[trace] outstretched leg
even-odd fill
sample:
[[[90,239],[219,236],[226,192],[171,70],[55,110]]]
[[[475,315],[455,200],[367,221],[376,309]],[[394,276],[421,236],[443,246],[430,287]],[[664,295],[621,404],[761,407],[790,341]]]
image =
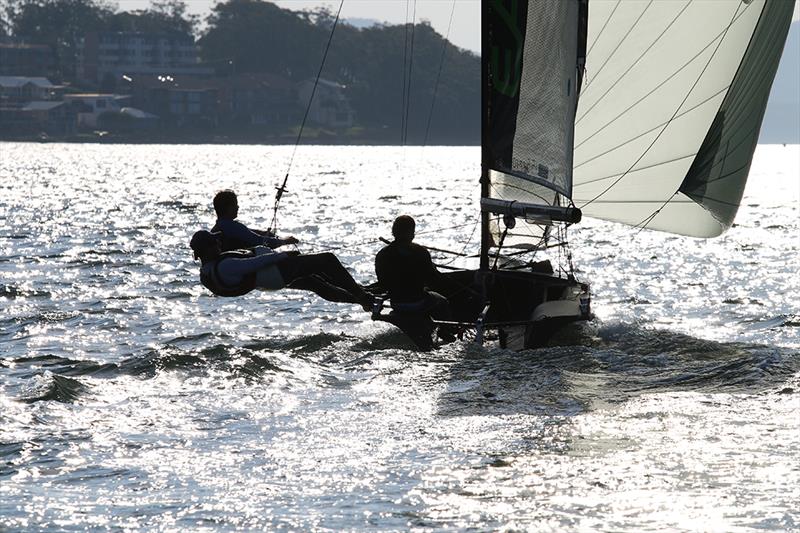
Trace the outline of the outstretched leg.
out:
[[[339,287],[335,286],[316,276],[312,275],[297,279],[287,285],[287,288],[310,291],[315,293],[324,299],[329,301],[343,303],[360,303],[362,302],[349,292]]]
[[[295,288],[302,288],[296,284],[300,280],[311,276],[325,278],[325,282],[334,288],[338,288],[350,294],[355,300],[351,300],[359,303],[367,310],[371,306],[372,298],[352,277],[340,262],[336,256],[330,253],[321,253],[288,257],[278,263],[278,267],[286,284]],[[329,299],[317,290],[320,289],[329,294],[328,289],[321,286],[319,278],[317,281],[302,281],[301,284],[308,290],[312,290],[324,298]]]

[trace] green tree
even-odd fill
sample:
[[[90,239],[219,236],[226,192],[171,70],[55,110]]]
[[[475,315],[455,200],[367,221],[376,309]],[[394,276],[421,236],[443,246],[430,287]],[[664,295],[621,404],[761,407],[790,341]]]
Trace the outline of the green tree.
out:
[[[480,103],[480,59],[473,54],[459,49],[448,42],[426,22],[414,25],[379,25],[361,30],[350,29],[358,35],[347,48],[345,59],[338,56],[338,49],[331,54],[332,63],[345,62],[337,68],[348,77],[338,79],[348,85],[350,98],[362,124],[385,131],[398,142],[420,143],[426,140],[426,133],[430,124],[429,142],[462,142],[479,139]],[[442,62],[443,49],[446,56]],[[411,45],[413,31],[413,51]]]
[[[7,7],[6,2],[0,1],[0,42],[7,40],[10,36],[11,31],[10,28],[10,24],[7,19]]]
[[[360,29],[339,21],[334,34],[331,47],[321,77],[344,84],[360,125],[383,132],[384,140],[405,141],[412,143],[429,142],[473,142],[479,139],[480,115],[480,61],[477,56],[452,45],[425,22],[414,25],[381,25]],[[282,75],[297,81],[317,75],[336,14],[326,9],[308,12],[293,12],[260,0],[229,0],[217,4],[207,20],[207,29],[200,41],[202,58],[214,62],[233,61],[238,72],[265,72]],[[412,34],[414,47],[410,46]]]
[[[283,75],[292,79],[301,79],[316,73],[328,32],[297,13],[282,9],[273,4],[256,0],[231,0],[216,4],[207,20],[207,29],[199,42],[203,59],[210,62],[232,61],[237,72],[269,72]]]
[[[182,0],[152,0],[150,9],[115,13],[108,20],[105,30],[114,31],[126,31],[160,33],[175,33],[188,36],[194,36],[198,23],[198,17],[187,12],[186,2]]]
[[[130,12],[117,12],[114,6],[103,0],[7,0],[5,12],[9,29],[15,39],[33,43],[50,45],[53,50],[60,78],[74,79],[78,44],[88,32],[103,31],[134,31],[168,33],[178,33],[192,36],[197,24],[197,17],[187,13],[186,3],[182,0],[153,0],[149,9]]]
[[[73,78],[75,73],[77,43],[82,39],[86,32],[100,28],[115,12],[110,5],[100,0],[10,0],[6,11],[13,36],[17,39],[33,43],[50,45],[53,51],[59,73],[62,78]]]

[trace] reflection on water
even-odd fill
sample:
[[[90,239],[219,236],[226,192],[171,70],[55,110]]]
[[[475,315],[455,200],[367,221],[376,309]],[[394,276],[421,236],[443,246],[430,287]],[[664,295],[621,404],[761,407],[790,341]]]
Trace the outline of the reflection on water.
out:
[[[36,145],[0,144],[0,527],[12,531],[110,529],[216,530],[440,529],[785,531],[799,528],[800,474],[796,466],[800,445],[800,315],[797,310],[798,148],[760,147],[737,227],[717,241],[698,241],[590,221],[573,228],[572,243],[582,277],[593,283],[597,321],[562,332],[551,347],[519,353],[459,343],[420,355],[401,334],[384,324],[369,322],[357,306],[331,304],[301,292],[284,291],[228,300],[211,297],[200,286],[186,242],[195,229],[212,224],[212,191],[232,186],[240,193],[241,218],[257,227],[269,225],[272,185],[282,178],[290,147]],[[444,249],[476,249],[477,148],[377,148],[301,147],[280,220],[281,231],[301,238],[303,251],[334,250],[360,281],[372,280],[372,258],[395,215],[408,212],[418,220],[420,241]]]

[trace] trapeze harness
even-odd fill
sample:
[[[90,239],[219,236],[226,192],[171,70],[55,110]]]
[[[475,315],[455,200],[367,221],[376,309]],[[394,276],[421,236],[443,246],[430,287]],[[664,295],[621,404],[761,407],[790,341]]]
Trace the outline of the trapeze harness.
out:
[[[200,275],[201,283],[215,295],[229,297],[241,296],[255,289],[257,274],[253,272],[243,276],[240,282],[235,285],[228,285],[223,283],[218,269],[221,262],[228,258],[248,258],[253,257],[253,253],[242,250],[223,252],[215,261],[212,268],[208,269],[201,269]]]

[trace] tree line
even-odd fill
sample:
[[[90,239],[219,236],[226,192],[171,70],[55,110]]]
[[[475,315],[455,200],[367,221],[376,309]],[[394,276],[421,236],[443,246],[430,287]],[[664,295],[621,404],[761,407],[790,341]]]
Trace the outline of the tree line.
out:
[[[184,0],[152,0],[149,9],[123,12],[104,0],[0,0],[0,38],[52,46],[60,81],[75,82],[76,45],[88,31],[129,31],[174,33],[196,37],[202,61],[213,65],[228,64],[238,73],[272,73],[297,82],[317,75],[336,15],[326,9],[311,11],[293,11],[262,0],[226,0],[218,2],[204,21],[189,13]],[[452,45],[426,22],[401,25],[378,24],[363,29],[340,21],[336,27],[321,77],[344,84],[359,125],[381,134],[386,140],[411,143],[478,142],[480,127],[480,60],[475,54]]]

